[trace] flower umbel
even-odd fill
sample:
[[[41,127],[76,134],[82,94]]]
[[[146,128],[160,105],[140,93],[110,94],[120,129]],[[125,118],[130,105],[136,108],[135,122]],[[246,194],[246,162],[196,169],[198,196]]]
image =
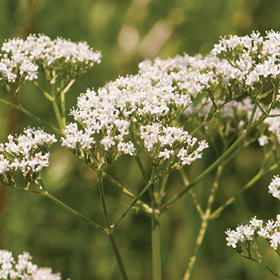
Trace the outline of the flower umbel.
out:
[[[38,79],[38,71],[41,69],[48,80],[52,80],[56,78],[56,75],[63,75],[65,79],[68,78],[72,79],[81,74],[84,73],[95,64],[99,64],[101,60],[101,53],[93,51],[86,42],[80,42],[76,43],[60,38],[52,40],[47,36],[43,35],[29,35],[25,40],[18,38],[11,39],[4,42],[1,49],[2,51],[0,63],[0,81],[6,85],[8,90],[11,90],[10,86],[15,83],[22,85],[29,81],[33,81]]]
[[[25,178],[27,178],[30,183],[34,181],[38,176],[41,170],[49,165],[50,149],[51,145],[57,141],[54,136],[47,133],[40,129],[37,130],[33,128],[26,128],[23,135],[16,136],[8,135],[8,142],[0,145],[0,178],[1,182],[7,185],[16,186],[13,175],[13,172],[19,170]]]
[[[62,145],[67,147],[95,169],[99,169],[115,161],[123,154],[133,155],[144,146],[154,166],[168,159],[171,170],[192,162],[201,156],[202,150],[208,146],[205,141],[199,142],[180,127],[169,126],[169,123],[174,122],[191,102],[191,95],[186,92],[179,92],[177,87],[173,85],[173,79],[168,76],[159,81],[155,81],[148,75],[142,73],[138,75],[118,78],[115,82],[111,82],[97,92],[89,90],[78,98],[77,109],[73,109],[70,114],[74,116],[75,122],[67,125],[64,131],[65,137],[62,137]]]
[[[249,244],[258,244],[258,238],[261,237],[268,241],[273,249],[280,253],[280,214],[278,214],[275,220],[269,220],[265,223],[261,220],[256,219],[256,216],[250,220],[250,224],[245,226],[241,225],[236,228],[236,230],[227,229],[226,233],[227,237],[226,239],[228,243],[226,245],[231,246],[236,249],[238,244],[242,245],[241,244],[249,240]],[[274,176],[268,188],[268,193],[270,193],[276,198],[280,199],[279,190],[280,184],[280,180],[279,176]]]
[[[28,252],[24,252],[18,256],[17,262],[13,257],[11,252],[6,250],[0,250],[0,279],[14,279],[37,280],[61,280],[60,273],[53,273],[51,268],[40,268],[36,265],[31,262],[32,256]]]

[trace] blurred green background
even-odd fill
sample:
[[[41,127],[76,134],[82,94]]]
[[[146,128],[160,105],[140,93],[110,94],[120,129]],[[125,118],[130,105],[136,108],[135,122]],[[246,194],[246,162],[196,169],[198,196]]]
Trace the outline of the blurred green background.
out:
[[[192,55],[199,53],[206,55],[221,36],[229,34],[246,35],[257,29],[263,34],[265,30],[280,30],[280,1],[270,0],[129,0],[59,0],[1,0],[0,5],[0,41],[15,37],[25,37],[31,33],[42,33],[49,36],[53,39],[59,36],[76,41],[87,41],[93,48],[102,52],[103,56],[101,64],[78,78],[68,95],[68,110],[75,105],[77,96],[88,88],[103,86],[105,82],[114,79],[118,76],[137,73],[137,64],[145,58],[166,58],[185,53]],[[29,251],[33,257],[33,261],[40,266],[50,266],[55,271],[61,271],[64,279],[68,277],[74,280],[117,280],[121,278],[108,237],[91,228],[86,224],[46,199],[35,194],[0,186],[0,248],[11,250],[15,256],[24,251]],[[267,186],[277,170],[262,179],[210,224],[198,256],[191,279],[196,280],[201,279],[216,280],[275,279],[260,266],[241,258],[230,248],[226,246],[224,231],[229,227],[234,229],[238,223],[247,223],[251,217],[256,216],[264,220],[276,217],[280,210],[280,204],[267,193]],[[103,222],[95,174],[74,158],[70,152],[57,145],[44,176],[45,185],[52,194],[93,220]],[[162,221],[163,270],[164,278],[173,280],[182,279],[201,222],[190,197],[187,194],[177,202],[172,210],[165,212]],[[115,233],[130,279],[139,280],[151,280],[150,220],[142,213],[130,213]],[[218,206],[250,180],[257,172],[262,160],[262,151],[256,146],[245,150],[231,161],[224,173],[214,208]],[[0,141],[5,142],[9,133],[21,133],[24,127],[38,125],[18,112],[0,103]],[[109,172],[136,194],[143,185],[135,163],[128,157],[124,157],[112,166]],[[32,84],[28,84],[21,94],[22,102],[35,113],[45,119],[51,118],[51,107]],[[129,201],[109,185],[105,185],[111,221],[117,220]],[[191,180],[215,160],[211,151],[206,151],[203,159],[198,161],[187,169]],[[207,198],[213,178],[209,176],[194,189],[202,202]],[[183,187],[178,175],[174,173],[170,180],[170,197]],[[272,252],[269,262],[272,266],[279,267],[277,255],[273,257]],[[7,98],[4,88],[0,88],[0,98]],[[268,259],[271,251],[267,251]]]

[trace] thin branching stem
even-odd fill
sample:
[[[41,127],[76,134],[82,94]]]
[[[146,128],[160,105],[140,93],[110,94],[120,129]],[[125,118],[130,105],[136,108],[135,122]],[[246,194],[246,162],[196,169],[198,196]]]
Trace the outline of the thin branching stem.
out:
[[[280,275],[277,273],[272,269],[266,265],[264,263],[257,260],[249,256],[246,256],[242,254],[239,255],[246,259],[250,260],[259,264],[260,264],[272,274],[278,278],[279,279],[280,279]]]
[[[1,98],[0,97],[0,102],[1,102],[20,111],[32,119],[41,124],[49,127],[55,131],[57,133],[61,135],[63,135],[62,130],[61,130],[58,128],[45,121],[33,114],[29,111],[26,109],[21,105],[14,104],[8,101]]]
[[[110,183],[118,189],[124,194],[130,198],[135,199],[136,197],[135,195],[128,190],[117,181],[111,176],[107,173],[104,172],[103,175],[104,179],[108,180]],[[142,210],[146,212],[151,213],[151,209],[149,205],[145,203],[140,199],[139,199],[136,204],[137,206],[135,207],[139,207]]]
[[[208,199],[206,209],[202,216],[202,220],[198,234],[196,240],[195,245],[186,270],[184,275],[183,280],[189,280],[196,260],[199,249],[200,248],[208,227],[210,220],[211,209],[219,186],[219,183],[222,172],[223,167],[224,166],[220,165],[217,170],[215,180]]]
[[[108,232],[108,230],[100,225],[92,221],[78,212],[67,205],[49,193],[45,188],[43,184],[42,180],[37,180],[36,183],[37,187],[36,190],[30,190],[32,191],[40,194],[46,197],[51,200],[55,203],[69,212],[82,219],[98,230],[102,232],[107,234]],[[28,188],[24,188],[25,190],[29,190]]]
[[[158,178],[159,177],[154,177],[156,178],[152,178],[148,183],[142,190],[135,198],[127,209],[121,216],[117,222],[115,223],[113,227],[114,229],[118,227],[120,223],[128,213],[134,206],[137,202],[144,194],[153,184]]]
[[[61,110],[62,122],[64,129],[66,126],[66,111],[65,96],[66,94],[69,90],[75,81],[75,79],[71,79],[70,81],[64,89],[60,92],[61,104]]]
[[[107,208],[106,204],[104,188],[103,182],[102,171],[98,171],[98,183],[101,200],[101,201],[103,212],[105,222],[109,237],[109,238],[115,254],[123,279],[124,280],[128,280],[128,277],[125,269],[124,264],[119,251],[115,238],[111,229],[112,228],[110,224]]]
[[[152,204],[153,213],[152,214],[152,230],[151,228],[152,234],[152,262],[153,280],[161,280],[162,278],[162,270],[161,249],[161,236],[160,217],[159,202],[155,200]]]

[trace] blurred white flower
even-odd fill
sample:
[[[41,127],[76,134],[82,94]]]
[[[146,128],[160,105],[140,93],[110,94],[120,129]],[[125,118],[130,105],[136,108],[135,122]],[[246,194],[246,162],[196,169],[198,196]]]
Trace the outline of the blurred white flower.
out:
[[[53,273],[51,268],[40,268],[36,265],[31,262],[32,256],[28,252],[24,252],[18,256],[18,262],[13,258],[11,252],[6,250],[0,250],[0,279],[14,279],[37,280],[61,280],[60,273]]]

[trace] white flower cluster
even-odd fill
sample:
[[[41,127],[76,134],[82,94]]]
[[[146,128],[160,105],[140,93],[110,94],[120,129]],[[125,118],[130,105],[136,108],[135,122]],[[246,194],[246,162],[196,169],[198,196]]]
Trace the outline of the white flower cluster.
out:
[[[262,90],[256,91],[256,87],[260,90],[266,82],[266,88],[280,92],[278,79],[280,72],[280,34],[273,31],[269,31],[264,38],[258,33],[253,32],[251,35],[242,37],[234,36],[223,38],[220,41],[206,57],[199,55],[192,57],[187,55],[179,56],[165,60],[157,59],[153,61],[147,60],[139,64],[139,73],[143,76],[149,76],[152,81],[156,82],[167,78],[173,80],[173,85],[180,95],[187,94],[194,102],[190,106],[186,106],[185,114],[188,118],[193,116],[199,119],[206,118],[216,111],[215,117],[223,119],[225,126],[230,125],[231,129],[242,131],[250,118],[255,104],[251,96],[262,95]],[[274,137],[269,138],[270,133],[274,135],[280,143],[280,124],[279,109],[273,108],[270,114],[264,121],[266,125],[266,129],[260,129],[259,144],[263,146],[269,143],[269,139],[274,139]],[[258,106],[253,120],[255,120],[263,113]],[[259,102],[261,107],[266,110],[267,106]],[[230,124],[230,117],[235,117]],[[239,117],[239,123],[236,122]]]
[[[8,137],[8,142],[4,144],[2,142],[0,145],[0,178],[3,183],[6,184],[9,182],[7,175],[12,171],[21,170],[22,174],[25,176],[40,172],[43,167],[47,167],[49,164],[49,160],[50,154],[49,149],[52,144],[57,141],[54,135],[47,134],[47,133],[40,129],[37,130],[30,128],[24,130],[25,135],[20,135],[16,138],[10,134]]]
[[[279,59],[280,43],[280,33],[273,31],[269,31],[265,37],[260,36],[260,33],[253,32],[250,36],[239,37],[237,36],[231,36],[228,38],[222,38],[218,44],[214,46],[214,48],[210,54],[230,60],[230,64],[232,65],[234,77],[244,81],[245,85],[253,87],[254,83],[259,82],[262,78],[266,78],[269,76],[275,79],[280,73]],[[234,78],[227,74],[228,78]]]
[[[224,103],[227,98],[241,96],[245,94],[247,96],[254,88],[254,83],[264,82],[265,80],[276,79],[280,73],[280,59],[279,55],[280,47],[280,34],[270,30],[265,37],[260,36],[260,33],[253,33],[249,36],[240,37],[231,35],[228,39],[223,37],[218,44],[214,46],[213,50],[204,59],[200,54],[193,57],[187,55],[179,56],[165,60],[155,59],[155,62],[147,60],[139,64],[139,74],[150,76],[152,80],[158,81],[166,77],[171,78],[179,91],[187,92],[190,95],[195,97],[199,92],[200,96],[208,88],[212,95],[206,102],[213,100]],[[220,90],[216,92],[217,87],[224,90],[219,94]],[[203,105],[202,101],[199,105]]]
[[[61,280],[61,277],[59,273],[52,273],[52,269],[48,268],[40,268],[36,265],[31,262],[32,257],[28,252],[24,252],[18,256],[18,262],[14,259],[11,252],[6,250],[0,250],[0,279],[6,279],[15,280],[19,279],[30,280]]]
[[[278,250],[280,247],[280,214],[278,214],[275,221],[273,220],[268,220],[264,226],[263,220],[259,220],[255,217],[250,220],[249,225],[241,225],[236,228],[236,230],[227,229],[226,234],[227,246],[231,246],[236,249],[238,242],[242,243],[248,241],[254,242],[258,237],[262,237],[270,242],[271,246],[274,250]],[[269,189],[268,193],[270,193],[276,198],[280,199],[280,180],[279,176],[274,176],[268,188]]]
[[[270,116],[267,117],[264,121],[264,122],[267,126],[267,133],[268,135],[271,134],[275,135],[277,142],[280,143],[280,116],[279,118],[280,113],[280,109],[278,108],[273,108],[270,113]],[[261,143],[259,138],[260,145],[264,146],[264,145],[268,144],[269,140],[267,135],[262,135],[263,142]]]
[[[271,246],[274,250],[278,250],[280,247],[280,215],[278,214],[275,221],[273,220],[268,220],[264,227],[263,224],[264,224],[263,220],[259,220],[255,217],[251,219],[249,225],[241,225],[236,228],[236,230],[231,230],[229,229],[225,232],[227,236],[226,240],[228,241],[227,246],[231,246],[236,249],[238,242],[242,243],[248,241],[254,242],[259,236],[269,241]]]
[[[145,60],[139,64],[139,73],[144,76],[147,77],[153,81],[160,81],[167,78],[172,80],[175,85],[177,90],[187,94],[187,96],[195,96],[203,91],[203,89],[208,88],[210,84],[214,82],[214,72],[210,70],[221,61],[215,57],[207,56],[204,58],[200,55],[195,56],[193,57],[186,54],[183,56],[178,56],[164,60],[157,58],[153,61],[149,60]],[[205,72],[206,68],[209,72]]]
[[[3,53],[1,55],[2,57],[0,61],[0,78],[7,82],[12,83],[19,79],[23,81],[29,81],[36,80],[37,78],[39,68],[49,68],[54,67],[64,69],[70,73],[74,71],[82,72],[86,69],[96,64],[100,63],[101,56],[100,52],[95,52],[88,46],[86,42],[80,42],[76,43],[60,38],[52,40],[47,36],[43,35],[29,35],[26,40],[15,38],[4,42],[1,49]]]
[[[182,56],[178,56],[172,59],[164,60],[157,59],[153,62],[147,60],[139,64],[141,74],[149,75],[152,79],[157,81],[169,75],[176,83],[179,90],[184,90],[194,96],[198,93],[210,87],[213,90],[217,86],[224,86],[228,93],[220,95],[223,100],[229,95],[236,92],[230,89],[235,86],[239,86],[239,95],[243,90],[250,89],[254,89],[254,84],[271,78],[276,79],[280,73],[280,59],[279,55],[280,47],[280,34],[270,30],[265,37],[260,36],[260,33],[253,33],[249,36],[240,37],[236,36],[231,36],[228,38],[222,38],[219,43],[215,45],[210,54],[205,57],[198,55],[193,57],[186,55]]]
[[[278,176],[274,176],[274,177],[271,182],[268,188],[269,190],[268,192],[274,197],[280,199],[280,181],[279,174]]]
[[[166,75],[157,80],[153,79],[150,75],[141,73],[135,76],[119,77],[115,82],[109,82],[105,87],[101,88],[97,92],[90,90],[78,97],[77,105],[77,109],[73,109],[70,114],[74,116],[76,123],[69,123],[64,131],[65,137],[62,138],[62,145],[67,147],[72,150],[78,149],[87,150],[100,150],[100,147],[105,150],[115,155],[122,153],[133,155],[136,149],[132,141],[133,136],[138,137],[144,140],[144,145],[148,151],[157,150],[158,142],[158,138],[153,140],[154,135],[147,133],[148,128],[158,130],[157,135],[160,136],[161,148],[159,158],[166,159],[172,155],[181,158],[183,164],[189,164],[201,155],[201,151],[207,146],[205,142],[197,142],[197,150],[193,147],[197,140],[188,135],[179,128],[167,126],[170,122],[177,118],[180,113],[191,103],[191,94],[186,92],[180,92],[174,83],[174,79],[170,75]],[[180,154],[172,150],[181,140]],[[187,148],[192,143],[192,149]],[[98,137],[102,138],[97,142]],[[182,144],[185,145],[183,150]]]
[[[177,162],[176,159],[180,158],[179,168],[183,165],[190,165],[194,161],[199,158],[201,158],[201,152],[209,145],[204,141],[198,142],[198,147],[195,149],[192,148],[194,147],[197,142],[196,138],[189,135],[187,131],[183,131],[181,128],[173,127],[165,127],[159,124],[140,126],[140,138],[144,140],[144,145],[148,152],[152,152],[153,157],[155,163],[159,159],[164,159],[162,160],[170,159],[171,166]],[[191,150],[193,149],[193,153]]]
[[[257,220],[255,216],[254,218],[250,220],[250,225],[242,225],[242,224],[235,229],[237,230],[226,229],[228,230],[224,233],[228,234],[226,240],[228,241],[227,246],[231,246],[235,249],[238,242],[243,242],[247,240],[253,240],[254,234],[255,234],[255,230],[259,228],[263,223],[263,221],[261,220]]]

